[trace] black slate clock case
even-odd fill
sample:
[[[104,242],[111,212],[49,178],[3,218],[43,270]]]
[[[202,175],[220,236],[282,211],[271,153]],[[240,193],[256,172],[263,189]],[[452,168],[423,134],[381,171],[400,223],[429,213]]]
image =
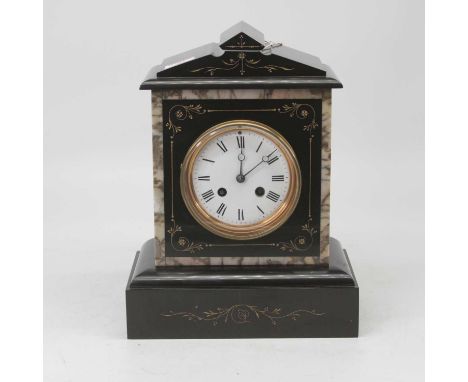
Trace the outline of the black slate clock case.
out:
[[[163,125],[167,126],[169,116],[180,108],[195,105],[203,106],[203,114],[193,114],[193,118],[187,118],[177,123],[185,133],[177,135],[173,142],[173,161],[164,161],[164,195],[173,195],[165,199],[165,210],[170,212],[173,203],[174,214],[177,218],[177,223],[184,227],[199,242],[204,244],[203,256],[239,256],[241,251],[243,256],[284,256],[285,252],[280,243],[287,242],[299,234],[305,221],[311,218],[313,237],[305,237],[304,247],[308,256],[319,256],[320,246],[320,229],[321,137],[321,118],[316,119],[316,126],[312,132],[314,138],[309,146],[308,135],[303,126],[309,121],[297,118],[291,118],[291,112],[283,106],[293,104],[300,105],[305,110],[312,110],[321,116],[321,100],[302,99],[234,100],[208,100],[163,100]],[[219,246],[223,244],[230,244],[232,240],[222,238],[201,227],[189,213],[182,199],[180,191],[180,171],[186,152],[199,135],[211,127],[223,121],[244,119],[263,123],[276,130],[289,142],[293,142],[295,151],[301,171],[301,177],[305,180],[297,207],[286,223],[269,235],[254,240],[236,241],[236,247]],[[172,243],[174,239],[166,228],[165,253],[166,257],[194,256],[189,252],[175,251]],[[164,158],[170,158],[171,130],[165,129],[163,133],[164,145]],[[165,214],[165,224],[167,228],[172,225],[171,214]],[[303,255],[303,252],[296,252],[289,255]],[[210,243],[217,246],[210,247]],[[309,170],[311,175],[309,180]]]
[[[358,333],[359,309],[359,288],[346,252],[337,240],[330,238],[328,265],[319,267],[283,265],[241,266],[201,266],[155,267],[155,258],[161,249],[155,239],[148,240],[135,257],[126,288],[127,334],[129,339],[170,338],[240,338],[263,337],[356,337]],[[180,165],[188,148],[201,133],[210,127],[226,120],[245,119],[261,122],[277,130],[290,142],[294,142],[294,149],[299,160],[303,181],[299,204],[291,217],[281,228],[262,238],[256,239],[256,243],[277,242],[290,238],[303,223],[309,210],[313,222],[320,222],[320,156],[322,120],[321,101],[311,99],[245,99],[239,100],[199,99],[163,100],[164,127],[176,105],[189,106],[199,104],[207,110],[226,110],[222,112],[209,112],[184,120],[184,133],[175,139],[174,162],[172,169],[168,160],[164,160],[165,231],[166,237],[165,256],[169,257],[176,255],[168,244],[171,239],[167,228],[170,224],[168,196],[172,196],[178,220],[192,236],[205,243],[222,243],[227,240],[210,233],[198,225],[185,207],[178,188]],[[262,33],[241,21],[223,33],[219,44],[209,44],[166,60],[151,70],[140,88],[155,91],[170,91],[174,89],[192,89],[201,93],[205,89],[324,89],[343,87],[331,69],[312,56],[277,44],[265,42]],[[282,108],[291,102],[312,106],[319,117],[314,131],[313,150],[309,151],[308,141],[303,134],[303,122],[290,117]],[[278,247],[265,248],[254,246],[249,248],[247,240],[241,256],[285,256]],[[205,257],[238,256],[238,250],[227,247],[220,250],[206,246]],[[307,256],[319,256],[320,239],[317,233]],[[167,158],[171,131],[163,128],[164,158]],[[167,177],[171,171],[175,171],[171,182]],[[198,256],[188,252],[185,256]],[[313,232],[320,232],[317,225]]]

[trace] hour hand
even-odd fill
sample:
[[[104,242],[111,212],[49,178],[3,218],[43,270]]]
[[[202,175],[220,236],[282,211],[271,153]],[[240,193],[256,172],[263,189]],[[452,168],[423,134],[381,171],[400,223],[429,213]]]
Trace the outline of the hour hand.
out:
[[[236,137],[237,139],[237,143],[240,150],[240,155],[239,153],[238,158],[240,162],[240,170],[239,174],[242,175],[243,175],[243,161],[245,160],[245,156],[243,151],[245,147],[245,140],[244,136],[241,135]]]
[[[241,152],[238,156],[238,158],[240,162],[240,168],[239,175],[243,175],[243,163],[245,159],[245,154],[244,156],[243,151],[241,148]]]
[[[245,159],[245,155],[243,154],[243,150],[241,147],[241,152],[238,156],[238,160],[240,161],[240,168],[239,173],[236,177],[236,180],[240,183],[244,182],[245,181],[245,177],[243,173],[243,163]]]

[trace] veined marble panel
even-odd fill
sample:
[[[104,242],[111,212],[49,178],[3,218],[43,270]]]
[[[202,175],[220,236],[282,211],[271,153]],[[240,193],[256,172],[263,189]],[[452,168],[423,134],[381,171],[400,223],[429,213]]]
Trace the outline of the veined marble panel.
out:
[[[297,265],[306,264],[311,265],[328,264],[329,254],[330,200],[331,129],[331,89],[200,89],[198,90],[170,90],[152,91],[153,160],[154,190],[154,216],[156,245],[160,244],[160,251],[156,251],[158,255],[155,260],[157,266],[210,265],[257,265],[278,264]],[[322,138],[321,161],[321,210],[320,233],[320,257],[302,256],[286,256],[266,258],[260,257],[204,257],[200,256],[186,257],[165,257],[164,189],[163,152],[163,128],[162,99],[190,100],[197,99],[322,99]]]

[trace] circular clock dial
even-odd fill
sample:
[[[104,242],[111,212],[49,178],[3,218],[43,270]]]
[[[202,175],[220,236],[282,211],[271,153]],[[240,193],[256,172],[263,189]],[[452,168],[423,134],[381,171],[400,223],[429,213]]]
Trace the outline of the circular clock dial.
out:
[[[251,239],[266,235],[281,225],[290,215],[296,206],[300,188],[300,175],[298,163],[291,147],[281,135],[269,127],[256,122],[235,120],[227,122],[213,127],[199,137],[189,150],[183,163],[181,177],[182,195],[189,210],[198,222],[213,233],[232,239]]]

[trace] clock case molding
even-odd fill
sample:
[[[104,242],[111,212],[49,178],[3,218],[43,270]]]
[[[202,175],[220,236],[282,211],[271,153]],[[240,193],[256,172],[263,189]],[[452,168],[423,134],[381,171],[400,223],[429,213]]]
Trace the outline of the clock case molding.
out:
[[[337,241],[329,237],[331,133],[331,89],[343,87],[333,71],[316,57],[278,44],[265,41],[262,33],[241,21],[223,33],[219,43],[211,43],[165,60],[151,69],[139,89],[151,91],[152,109],[155,237],[144,245],[136,255],[126,290],[128,338],[205,338],[270,337],[356,337],[358,332],[359,289],[346,252]],[[225,105],[257,106],[260,101],[274,105],[276,115],[294,125],[306,143],[310,137],[320,148],[320,192],[318,210],[312,214],[312,226],[304,222],[305,230],[313,228],[318,250],[301,253],[294,248],[294,235],[288,239],[272,240],[276,253],[269,256],[252,254],[246,247],[239,251],[239,255],[203,256],[214,241],[192,235],[191,229],[179,224],[179,213],[186,207],[178,200],[170,200],[172,193],[168,192],[169,168],[174,170],[175,158],[171,152],[190,129],[200,127],[209,110]],[[245,111],[232,114],[229,119],[255,119],[255,113]],[[165,252],[171,239],[179,250],[179,256]],[[290,242],[292,246],[281,249],[280,244]],[[178,210],[168,207],[174,203]],[[196,248],[202,242],[202,251]],[[308,169],[301,166],[302,173]],[[315,111],[315,120],[310,118]]]

